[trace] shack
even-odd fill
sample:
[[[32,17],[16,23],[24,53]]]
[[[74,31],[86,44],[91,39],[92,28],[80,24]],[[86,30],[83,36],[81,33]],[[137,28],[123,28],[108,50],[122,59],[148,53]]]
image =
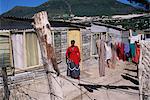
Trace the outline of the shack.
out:
[[[25,99],[37,97],[38,99],[43,100],[48,99],[50,94],[48,89],[49,89],[47,81],[46,73],[43,68],[43,64],[42,60],[41,51],[39,44],[39,39],[38,41],[37,35],[32,25],[33,19],[23,18],[19,18],[8,16],[10,17],[2,17],[1,15],[0,20],[0,24],[1,22],[0,29],[0,67],[6,66],[8,74],[9,74],[8,81],[11,85],[9,84],[11,94],[10,95],[10,100],[13,99],[14,94],[16,96],[15,97],[21,99],[19,98]],[[50,21],[51,26],[52,34],[53,45],[55,49],[57,61],[58,63],[63,62],[65,62],[65,55],[66,49],[70,44],[70,42],[73,38],[76,42],[77,40],[76,45],[78,45],[80,49],[80,52],[84,52],[85,56],[81,55],[83,60],[89,58],[87,51],[89,52],[90,52],[90,48],[88,48],[90,44],[90,40],[87,39],[90,38],[90,32],[86,30],[86,25],[82,24],[66,22],[56,21]],[[3,96],[3,82],[1,77],[0,79],[0,89],[1,93],[0,96],[0,100]],[[89,49],[86,51],[83,49]],[[36,92],[40,90],[42,91],[40,92]],[[58,100],[62,99],[58,97],[59,98]],[[84,45],[81,43],[85,43]],[[86,42],[89,41],[89,43]],[[54,96],[56,95],[55,93]]]
[[[114,38],[114,42],[118,42],[116,43],[120,42],[127,41],[128,37],[129,37],[129,33],[126,29],[119,27],[111,25],[98,22],[93,22],[91,25],[91,34],[92,32],[91,37],[91,48],[90,52],[91,51],[90,53],[91,57],[95,57],[99,56],[97,54],[96,44],[96,40],[100,38],[101,35],[105,35],[105,39],[106,41],[110,39],[110,37],[113,37]]]

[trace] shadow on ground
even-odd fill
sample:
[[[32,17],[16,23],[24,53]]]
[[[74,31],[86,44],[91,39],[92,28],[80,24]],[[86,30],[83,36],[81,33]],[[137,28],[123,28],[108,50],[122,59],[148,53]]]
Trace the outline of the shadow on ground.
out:
[[[137,72],[139,70],[127,69],[127,68],[123,70],[125,70],[133,72]]]
[[[112,89],[123,89],[130,90],[128,89],[138,90],[139,89],[138,86],[128,86],[122,85],[118,86],[108,85],[97,85],[83,84],[78,84],[79,86],[83,86],[87,91],[92,92],[94,91],[92,90],[98,90],[99,88]]]
[[[131,75],[127,73],[123,73],[127,76],[128,76],[138,79],[138,76]]]
[[[139,81],[136,79],[135,79],[128,75],[121,75],[124,79],[128,80],[136,85],[139,85]]]

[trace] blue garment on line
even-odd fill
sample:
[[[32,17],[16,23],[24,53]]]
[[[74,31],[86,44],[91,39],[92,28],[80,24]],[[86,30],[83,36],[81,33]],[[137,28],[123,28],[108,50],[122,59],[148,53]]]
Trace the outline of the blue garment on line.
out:
[[[129,53],[130,51],[130,47],[129,43],[124,43],[124,50],[125,54]]]

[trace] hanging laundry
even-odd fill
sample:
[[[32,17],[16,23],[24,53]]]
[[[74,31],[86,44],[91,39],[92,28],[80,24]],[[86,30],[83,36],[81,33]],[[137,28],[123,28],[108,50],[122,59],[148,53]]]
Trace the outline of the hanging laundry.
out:
[[[134,57],[136,53],[135,52],[135,43],[131,43],[133,44],[130,44],[130,49],[131,57]]]
[[[139,36],[141,35],[136,35],[138,36],[132,36],[130,37],[130,41],[131,45],[133,43],[135,43],[135,41],[139,41],[141,37]]]
[[[99,73],[100,77],[105,76],[105,65],[106,67],[105,56],[106,51],[105,48],[105,43],[104,36],[102,36],[102,39],[97,40],[96,46],[97,44],[97,49],[99,57],[99,62],[98,60],[99,64]]]
[[[125,59],[124,56],[124,44],[122,43],[118,43],[117,48],[117,54],[120,61],[121,59],[124,60]]]
[[[124,43],[124,50],[125,54],[130,52],[130,48],[129,43]]]
[[[133,56],[133,60],[132,58],[133,62],[135,62],[137,65],[139,63],[140,53],[140,46],[138,42],[136,42],[135,45],[135,50],[136,54],[134,58]]]
[[[133,58],[136,54],[135,47],[136,49],[135,44],[135,42],[140,40],[140,36],[138,35],[134,36],[131,36],[130,39],[130,49],[131,57]]]
[[[107,60],[112,58],[111,46],[108,45],[108,43],[105,43],[106,55],[106,59],[104,60],[108,61]]]
[[[130,53],[130,47],[129,43],[124,43],[124,54],[127,61],[129,61]]]
[[[111,45],[112,55],[112,68],[115,68],[116,64],[117,57],[117,53],[116,52],[117,48],[116,44],[112,43]]]
[[[121,58],[121,52],[120,54],[121,50],[121,45],[122,44],[118,43],[117,48],[117,55],[120,60]]]
[[[105,59],[107,63],[107,65],[110,69],[112,66],[112,52],[111,47],[108,42],[106,43],[105,44],[106,54],[105,52],[106,56],[106,59]]]

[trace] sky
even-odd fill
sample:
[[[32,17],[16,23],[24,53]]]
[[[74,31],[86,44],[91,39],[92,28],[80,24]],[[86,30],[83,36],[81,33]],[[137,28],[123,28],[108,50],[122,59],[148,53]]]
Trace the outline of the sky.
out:
[[[25,6],[34,7],[39,5],[49,0],[0,0],[0,14],[1,14],[8,11],[9,10],[16,6]]]
[[[127,0],[116,0],[126,4],[131,5],[134,7],[139,8],[145,9],[143,5],[139,4],[135,3],[137,4],[132,4]],[[146,0],[149,2],[150,2],[150,0]]]
[[[49,0],[0,0],[0,14],[1,14],[8,11],[9,10],[16,6],[25,6],[34,7],[39,5]],[[121,2],[124,3],[132,5],[127,1],[129,0],[116,0]],[[136,5],[131,4],[135,7],[139,7],[139,5],[135,4]],[[150,3],[150,0],[148,0],[149,1]]]

